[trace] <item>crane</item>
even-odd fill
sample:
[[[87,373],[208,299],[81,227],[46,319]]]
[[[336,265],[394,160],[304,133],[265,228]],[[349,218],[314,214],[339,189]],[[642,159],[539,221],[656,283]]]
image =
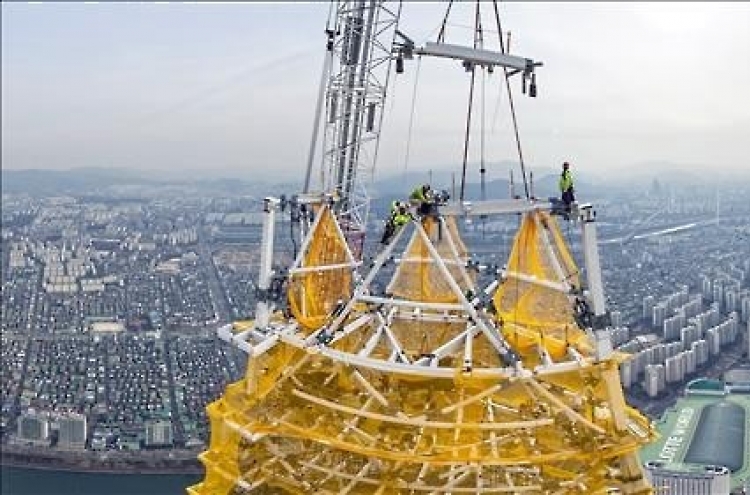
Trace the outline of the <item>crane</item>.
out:
[[[318,192],[331,193],[335,198],[339,220],[353,249],[360,254],[369,210],[369,198],[366,187],[367,179],[372,176],[377,158],[384,104],[393,60],[392,49],[401,13],[401,2],[392,7],[387,2],[376,0],[338,1],[326,27],[326,54],[317,103],[304,184],[303,194]],[[315,187],[312,176],[316,161],[316,149],[321,128],[323,148],[319,166],[320,176]]]
[[[293,224],[298,223],[299,239],[303,247],[308,241],[314,218],[311,206],[323,202],[322,195],[331,204],[354,260],[362,260],[370,201],[366,185],[374,174],[378,153],[387,91],[394,60],[396,73],[404,72],[404,60],[412,60],[414,55],[456,60],[466,70],[502,68],[506,83],[515,75],[520,75],[524,94],[529,83],[529,97],[537,94],[535,69],[543,64],[528,58],[508,54],[501,40],[500,52],[480,46],[467,47],[446,42],[443,32],[436,41],[418,45],[399,29],[403,3],[381,0],[332,1],[325,33],[325,54],[302,193],[291,197],[290,213]],[[258,302],[256,325],[261,328],[267,323],[267,318],[283,295],[272,287],[281,288],[286,274],[271,267],[276,211],[285,207],[286,200],[268,197],[264,203],[265,218],[261,246],[260,274],[256,294]],[[319,157],[315,151],[322,140],[322,152]],[[452,6],[452,1],[447,8],[444,27]],[[312,173],[317,169],[319,173],[316,181]],[[297,241],[293,239],[297,259]]]
[[[302,195],[328,193],[335,197],[339,221],[355,254],[361,255],[370,202],[366,186],[374,173],[379,147],[387,90],[395,59],[397,73],[403,72],[404,60],[412,59],[415,55],[459,60],[465,68],[483,67],[491,71],[495,67],[503,68],[507,79],[520,72],[525,93],[527,81],[531,82],[530,96],[536,96],[536,78],[534,70],[543,64],[527,58],[506,54],[504,46],[498,51],[446,43],[442,36],[437,42],[427,42],[420,46],[399,30],[402,2],[388,2],[381,0],[354,0],[333,2],[326,29],[326,51],[317,102]],[[315,154],[322,130],[322,155]],[[312,179],[317,162],[319,174],[318,181]]]

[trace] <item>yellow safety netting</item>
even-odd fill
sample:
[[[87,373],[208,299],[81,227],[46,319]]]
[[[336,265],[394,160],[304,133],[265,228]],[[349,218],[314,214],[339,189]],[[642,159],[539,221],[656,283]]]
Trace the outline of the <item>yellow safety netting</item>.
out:
[[[347,244],[337,225],[335,217],[328,206],[323,206],[318,222],[311,234],[311,241],[303,255],[302,269],[317,268],[319,270],[292,273],[289,279],[288,298],[292,313],[301,326],[308,330],[319,328],[329,316],[338,303],[347,301],[351,295],[351,259],[347,251]]]
[[[513,245],[506,271],[506,278],[496,292],[493,300],[506,337],[511,345],[524,357],[536,356],[541,345],[555,360],[564,358],[569,345],[584,353],[590,350],[586,335],[574,321],[571,293],[580,288],[578,270],[560,232],[556,220],[544,212],[535,211],[525,214]],[[567,285],[567,291],[560,290]]]
[[[395,306],[386,310],[367,304],[357,304],[342,324],[357,329],[323,347],[300,348],[282,339],[264,355],[250,357],[245,379],[228,386],[223,397],[207,407],[211,423],[211,444],[200,457],[206,468],[206,479],[187,490],[191,495],[292,494],[345,494],[514,493],[605,494],[616,488],[627,494],[651,494],[635,452],[655,437],[649,421],[624,403],[616,359],[592,360],[535,373],[504,372],[493,344],[480,332],[464,337],[476,322],[460,310],[435,311],[430,320]],[[519,353],[527,370],[537,364],[535,347],[542,346],[561,360],[566,342],[585,350],[584,333],[575,325],[566,295],[517,278],[508,279],[493,298],[506,339]],[[560,259],[564,278],[578,288],[576,268],[553,220],[536,212],[524,218],[507,271],[559,284],[561,276],[552,259]],[[425,241],[417,234],[412,238],[389,288],[398,297],[421,302],[454,303],[458,299],[431,257]],[[289,296],[307,329],[324,320],[337,300],[350,294],[334,284],[334,276],[309,277],[309,271],[296,279]],[[325,247],[340,251],[343,241],[332,224],[336,219],[324,212],[305,258],[305,267],[344,263],[341,253],[328,258]],[[461,344],[433,365],[449,373],[430,374],[431,366],[415,368],[348,363],[342,356],[347,355],[380,363],[413,363],[436,348],[450,347],[458,335],[470,343],[473,371],[462,368],[466,348]],[[445,236],[430,219],[424,227],[443,262],[465,261],[466,251],[454,226],[448,221]],[[448,272],[463,291],[472,286],[454,263]]]
[[[588,366],[584,373],[574,370],[542,376],[490,379],[469,375],[435,378],[346,366],[322,354],[300,354],[282,344],[270,354],[296,355],[294,360],[281,359],[277,364],[286,371],[274,378],[274,386],[263,397],[247,392],[249,378],[228,388],[225,397],[208,407],[212,428],[211,449],[201,457],[208,471],[204,482],[189,489],[191,494],[287,493],[369,494],[382,493],[501,493],[503,487],[516,486],[523,493],[593,494],[628,485],[630,475],[622,463],[637,463],[636,448],[653,438],[648,420],[625,406],[621,396],[611,396],[619,387],[617,364],[610,361]],[[615,425],[619,406],[628,427]],[[643,488],[625,493],[650,493]]]
[[[456,302],[458,297],[448,284],[444,275],[433,258],[422,235],[415,228],[399,266],[387,290],[397,297],[417,301],[442,302]],[[464,292],[473,288],[474,280],[463,277],[461,267],[465,266],[467,258],[467,250],[461,238],[454,218],[448,218],[442,223],[428,216],[422,222],[422,226],[432,245],[445,263],[452,277]]]

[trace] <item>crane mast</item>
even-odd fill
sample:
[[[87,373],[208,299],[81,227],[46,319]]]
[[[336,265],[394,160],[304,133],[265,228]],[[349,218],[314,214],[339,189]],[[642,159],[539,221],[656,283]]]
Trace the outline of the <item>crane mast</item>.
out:
[[[320,170],[320,190],[337,196],[337,212],[342,225],[350,238],[364,235],[369,208],[369,197],[366,186],[372,176],[377,156],[385,98],[390,73],[393,43],[400,15],[401,5],[399,1],[392,9],[384,1],[372,0],[340,1],[335,4],[335,19],[327,30],[327,55],[320,96],[325,102],[325,119],[318,111],[304,192],[317,189],[309,184],[314,160],[314,148],[319,127],[323,130],[323,146]]]

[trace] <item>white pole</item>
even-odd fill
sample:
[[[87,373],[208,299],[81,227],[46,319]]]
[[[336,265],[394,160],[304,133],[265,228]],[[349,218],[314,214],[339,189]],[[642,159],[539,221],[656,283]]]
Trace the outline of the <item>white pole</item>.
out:
[[[273,273],[272,270],[272,263],[274,246],[275,214],[280,202],[279,198],[268,197],[264,199],[264,216],[263,231],[261,243],[261,253],[258,288],[259,292],[256,313],[255,328],[259,329],[263,329],[268,326],[272,309],[272,303],[270,300],[269,290]]]
[[[597,236],[594,211],[590,204],[579,206],[580,217],[582,226],[582,237],[589,295],[588,297],[593,315],[592,324],[595,342],[595,356],[597,360],[607,359],[612,353],[611,337],[605,327],[604,320],[606,310],[597,241]]]

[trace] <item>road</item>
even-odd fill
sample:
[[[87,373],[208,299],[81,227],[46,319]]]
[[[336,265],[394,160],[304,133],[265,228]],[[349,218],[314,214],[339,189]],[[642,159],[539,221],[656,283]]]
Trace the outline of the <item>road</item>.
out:
[[[214,310],[219,323],[225,323],[231,320],[233,314],[224,290],[220,282],[218,271],[215,265],[212,254],[210,249],[203,240],[199,237],[198,249],[200,258],[204,261],[204,268],[206,271],[211,297],[214,304]]]

